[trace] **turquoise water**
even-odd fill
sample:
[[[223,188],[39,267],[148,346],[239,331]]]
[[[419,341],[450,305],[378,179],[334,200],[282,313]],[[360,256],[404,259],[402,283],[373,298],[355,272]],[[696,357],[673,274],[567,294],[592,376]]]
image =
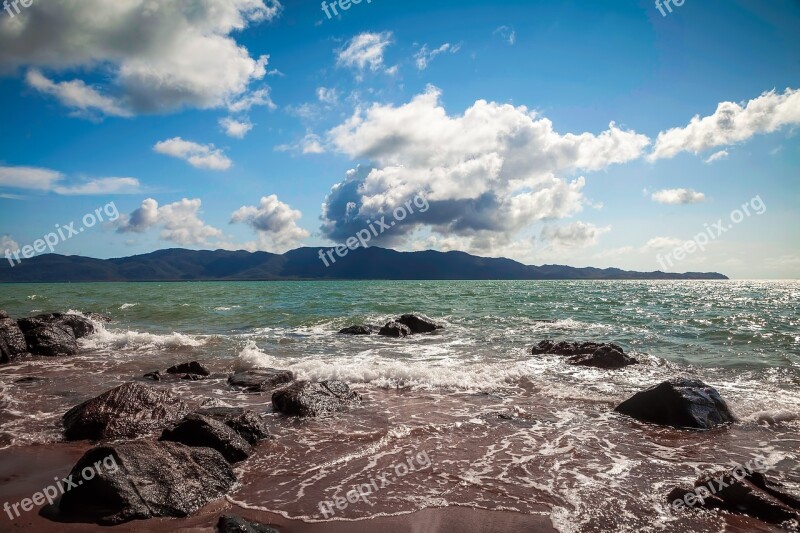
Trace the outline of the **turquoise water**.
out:
[[[155,384],[172,389],[191,404],[241,406],[264,413],[276,438],[240,467],[242,484],[231,496],[234,504],[311,521],[323,519],[316,504],[421,450],[431,455],[432,468],[383,490],[374,505],[348,507],[348,520],[410,512],[428,507],[455,505],[548,514],[561,531],[719,531],[723,520],[730,531],[752,531],[756,523],[733,517],[674,514],[663,499],[672,487],[692,483],[701,473],[761,456],[769,459],[771,476],[800,492],[800,282],[730,281],[366,282],[146,283],[0,285],[0,307],[15,317],[54,311],[100,312],[113,318],[95,334],[80,341],[80,354],[69,358],[24,358],[0,369],[0,450],[61,440],[60,416],[74,405],[143,374],[189,360],[199,360],[213,372],[205,381]],[[613,408],[639,390],[676,376],[696,377],[717,388],[739,420],[730,427],[707,432],[693,432],[643,425],[614,413]],[[330,419],[296,421],[274,414],[269,395],[245,394],[231,389],[226,381],[231,372],[254,367],[290,368],[300,379],[346,381],[365,398],[361,406]],[[530,346],[547,339],[617,342],[642,363],[615,372],[569,365],[559,356],[530,356]],[[338,336],[337,330],[353,324],[380,324],[406,312],[426,314],[445,327],[434,334],[400,338]],[[14,382],[30,375],[40,380],[23,386]]]

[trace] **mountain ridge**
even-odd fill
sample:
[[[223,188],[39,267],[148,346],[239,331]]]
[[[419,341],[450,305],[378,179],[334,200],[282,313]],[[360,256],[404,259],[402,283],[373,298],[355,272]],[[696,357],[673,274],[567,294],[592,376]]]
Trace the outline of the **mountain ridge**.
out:
[[[573,267],[562,265],[527,265],[510,259],[481,257],[458,251],[443,252],[433,251],[403,252],[375,247],[355,249],[328,267],[319,259],[319,248],[300,248],[281,254],[247,251],[167,249],[127,257],[106,259],[48,254],[25,260],[12,268],[7,261],[0,263],[0,282],[22,283],[31,282],[235,281],[332,280],[586,280],[686,279],[727,280],[727,276],[717,273],[676,273],[627,271],[616,268]]]

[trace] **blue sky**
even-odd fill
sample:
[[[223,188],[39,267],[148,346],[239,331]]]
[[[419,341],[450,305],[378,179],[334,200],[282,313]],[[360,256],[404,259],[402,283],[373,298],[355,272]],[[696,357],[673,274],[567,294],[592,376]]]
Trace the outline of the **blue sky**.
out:
[[[719,271],[738,278],[796,278],[800,273],[798,222],[800,151],[800,4],[792,0],[687,0],[664,17],[652,1],[362,2],[328,20],[318,1],[273,3],[265,0],[88,0],[35,2],[30,7],[0,12],[0,233],[3,249],[18,250],[62,226],[113,202],[121,216],[57,244],[56,253],[116,258],[171,247],[284,251],[301,246],[333,246],[421,194],[430,209],[413,214],[371,243],[403,250],[456,249],[480,255],[510,257],[529,264],[556,263],[644,270]],[[745,204],[750,214],[733,224],[729,216]],[[724,218],[724,234],[707,229]]]

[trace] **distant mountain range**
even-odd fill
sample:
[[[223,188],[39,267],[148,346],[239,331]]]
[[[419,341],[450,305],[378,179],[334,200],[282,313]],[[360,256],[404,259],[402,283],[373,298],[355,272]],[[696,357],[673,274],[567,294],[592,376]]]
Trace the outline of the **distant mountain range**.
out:
[[[460,252],[440,252],[434,251],[406,252],[373,247],[352,251],[344,258],[336,257],[336,262],[328,267],[320,260],[318,248],[301,248],[280,255],[263,252],[227,251],[198,251],[182,249],[170,249],[124,258],[102,260],[77,256],[43,255],[28,259],[13,267],[6,260],[0,261],[0,282],[101,282],[124,281],[216,281],[299,280],[598,280],[692,279],[724,280],[729,278],[719,273],[692,273],[636,272],[617,269],[579,268],[557,265],[529,266],[506,258],[483,258]]]

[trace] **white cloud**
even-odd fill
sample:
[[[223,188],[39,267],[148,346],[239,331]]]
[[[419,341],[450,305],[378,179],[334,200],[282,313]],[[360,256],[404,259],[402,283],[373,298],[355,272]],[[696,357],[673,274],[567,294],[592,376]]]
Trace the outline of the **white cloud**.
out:
[[[722,150],[714,153],[705,160],[705,164],[710,164],[720,160],[726,159],[729,155],[729,152],[725,150]]]
[[[220,119],[219,123],[223,130],[228,136],[241,139],[245,137],[253,128],[253,124],[247,119],[241,120],[237,120],[231,117],[228,117]]]
[[[383,66],[384,62],[384,50],[392,43],[393,33],[388,31],[379,33],[366,32],[353,37],[344,47],[337,51],[337,65],[354,68],[362,71],[368,68],[372,71],[380,70]]]
[[[12,253],[18,251],[20,247],[16,241],[12,239],[10,235],[7,234],[0,237],[0,250],[4,253],[8,252]]]
[[[248,111],[253,107],[264,106],[271,110],[277,109],[277,105],[272,101],[269,88],[262,88],[246,94],[228,103],[227,106],[228,110],[233,113],[239,113]]]
[[[706,199],[705,194],[689,189],[681,188],[676,189],[667,189],[658,191],[652,194],[651,199],[656,202],[664,204],[674,205],[683,204],[691,204],[703,202]]]
[[[649,155],[650,160],[671,158],[682,152],[691,152],[696,154],[705,150],[730,145],[747,140],[756,135],[774,132],[786,126],[796,125],[800,124],[800,90],[787,89],[782,95],[773,90],[745,103],[723,102],[718,105],[714,114],[706,117],[695,116],[686,127],[672,129],[659,133],[653,153]]]
[[[207,246],[212,242],[223,237],[222,231],[204,223],[199,217],[202,202],[198,199],[186,199],[160,207],[156,200],[149,198],[142,202],[141,206],[129,215],[121,216],[118,223],[118,233],[143,233],[153,228],[160,227],[160,239],[186,246]]]
[[[602,227],[598,227],[590,223],[577,221],[573,223],[562,227],[545,226],[541,233],[541,237],[556,247],[575,248],[586,247],[596,245],[601,235],[610,231],[610,226]]]
[[[154,146],[154,150],[159,153],[185,160],[191,165],[197,168],[216,170],[228,170],[232,165],[232,161],[226,157],[222,150],[216,148],[213,144],[203,145],[193,142],[184,140],[180,137],[176,137],[171,139],[159,142]]]
[[[640,250],[640,252],[668,250],[674,249],[684,244],[685,240],[672,237],[656,237],[649,240]]]
[[[508,44],[513,46],[516,42],[516,33],[514,29],[508,26],[503,25],[497,28],[492,34],[499,34],[504,41]]]
[[[223,106],[248,94],[252,83],[266,76],[267,55],[255,58],[234,40],[233,34],[259,22],[274,20],[281,8],[278,0],[197,0],[190,2],[177,2],[173,0],[124,0],[110,2],[106,0],[49,0],[34,3],[13,19],[6,17],[0,23],[0,69],[13,70],[21,65],[61,72],[78,68],[112,73],[104,94],[79,80],[59,83],[50,82],[43,76],[32,80],[67,104],[113,115],[124,115],[130,112],[164,112],[186,107],[211,108]]]
[[[258,236],[258,243],[247,247],[260,250],[281,253],[297,247],[302,240],[310,236],[309,232],[299,227],[296,222],[302,217],[301,212],[280,201],[276,195],[262,197],[258,206],[243,206],[232,214],[231,223],[243,223],[255,230]]]
[[[140,184],[137,179],[128,177],[110,177],[91,180],[80,184],[67,187],[63,186],[54,187],[53,191],[62,195],[102,195],[125,194],[132,194],[140,192]]]
[[[611,165],[637,159],[649,143],[646,136],[617,128],[613,123],[602,133],[558,134],[550,121],[525,107],[478,100],[461,115],[450,116],[442,106],[438,89],[429,86],[427,91],[401,106],[375,104],[328,132],[328,145],[355,160],[370,160],[374,166],[351,170],[344,181],[333,188],[323,207],[323,234],[335,240],[346,238],[363,227],[366,220],[380,213],[387,213],[423,192],[431,207],[426,213],[417,213],[392,230],[389,239],[402,240],[419,227],[427,227],[434,233],[471,239],[473,250],[488,243],[499,247],[511,241],[511,236],[539,221],[566,217],[580,211],[585,201],[582,192],[585,182],[583,176],[567,181],[560,176],[605,169]]]
[[[44,76],[40,71],[33,69],[26,74],[26,83],[38,91],[55,97],[64,106],[76,110],[77,114],[84,116],[91,116],[91,112],[95,111],[107,116],[128,117],[132,115],[130,111],[125,109],[112,98],[103,95],[97,90],[87,85],[81,80],[67,81],[56,83]]]
[[[62,173],[48,169],[33,167],[18,167],[0,166],[0,186],[23,189],[44,190],[51,190],[57,182],[65,176]]]
[[[309,132],[300,142],[293,144],[285,144],[276,146],[275,150],[281,152],[295,152],[305,154],[321,154],[326,152],[321,139],[318,135]]]
[[[415,62],[418,70],[425,70],[431,61],[441,54],[447,52],[454,54],[458,52],[461,48],[461,44],[452,45],[449,43],[445,43],[438,48],[430,51],[425,43],[415,55]]]
[[[335,88],[331,88],[319,87],[317,90],[317,97],[319,101],[325,104],[330,105],[337,105],[339,96],[337,91]]]

